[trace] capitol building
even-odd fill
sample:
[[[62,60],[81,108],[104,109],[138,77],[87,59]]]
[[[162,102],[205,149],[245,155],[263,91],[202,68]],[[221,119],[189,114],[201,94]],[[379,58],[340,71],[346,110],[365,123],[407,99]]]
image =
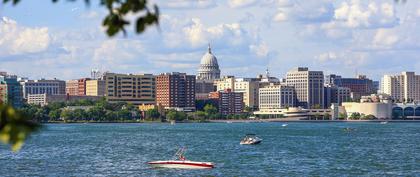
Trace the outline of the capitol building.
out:
[[[220,79],[220,71],[217,59],[212,53],[210,45],[208,46],[208,50],[204,55],[201,60],[197,75],[197,80],[207,80],[212,81],[216,79]]]
[[[213,54],[211,50],[210,44],[209,43],[208,50],[203,56],[201,59],[200,64],[196,78],[196,99],[200,100],[204,99],[208,99],[208,94],[216,90],[216,86],[214,85],[214,81],[218,79],[220,79],[220,75],[221,71],[220,71],[217,59]]]

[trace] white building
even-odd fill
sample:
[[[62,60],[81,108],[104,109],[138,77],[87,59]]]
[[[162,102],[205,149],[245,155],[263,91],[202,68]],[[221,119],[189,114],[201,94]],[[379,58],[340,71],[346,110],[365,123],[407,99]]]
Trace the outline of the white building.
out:
[[[287,85],[294,87],[296,93],[297,105],[305,108],[324,108],[324,77],[322,71],[310,71],[305,67],[300,67],[295,69],[288,72],[287,73],[286,81]]]
[[[210,81],[221,78],[220,77],[220,71],[217,59],[212,53],[211,49],[210,44],[209,44],[207,53],[205,53],[201,60],[200,65],[196,78],[198,80],[210,80]]]
[[[398,102],[403,102],[420,101],[420,75],[415,75],[415,73],[413,72],[402,72],[402,74],[400,75],[386,75],[382,78],[381,91],[381,92],[389,95],[395,100]]]
[[[294,91],[293,87],[288,86],[284,85],[279,85],[271,84],[268,86],[266,86],[262,88],[259,88],[259,110],[262,111],[276,109],[281,109],[290,107],[294,107],[295,103]]]

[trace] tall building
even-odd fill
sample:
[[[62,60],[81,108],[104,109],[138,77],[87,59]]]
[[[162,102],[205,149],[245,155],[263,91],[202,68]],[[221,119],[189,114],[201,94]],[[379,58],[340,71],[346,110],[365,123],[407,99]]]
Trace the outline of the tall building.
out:
[[[336,103],[340,106],[341,106],[343,102],[347,102],[351,100],[351,92],[350,88],[344,87],[340,87],[333,85],[327,85],[326,83],[324,90],[324,104],[325,102],[324,108],[330,108],[332,103]]]
[[[24,99],[25,97],[26,99],[28,94],[43,94],[45,93],[51,95],[65,95],[66,93],[66,82],[64,81],[55,79],[51,80],[42,79],[40,80],[29,80],[23,79],[25,80],[19,80],[19,81],[22,86]]]
[[[368,78],[364,75],[358,75],[357,78],[343,78],[339,75],[331,74],[332,75],[327,75],[325,78],[325,84],[330,85],[332,85],[340,87],[345,87],[350,88],[350,89],[352,93],[352,99],[360,99],[362,95],[363,96],[364,96],[376,93],[378,91],[375,88],[374,82],[370,79]]]
[[[233,92],[242,93],[243,93],[243,99],[245,106],[247,106],[254,109],[258,109],[258,95],[259,83],[260,83],[259,79],[255,78],[235,78],[232,76],[227,76],[215,81],[217,86],[217,91],[222,91],[227,89],[231,89]]]
[[[381,88],[382,88],[381,92],[390,95],[395,101],[400,102],[407,102],[416,101],[416,102],[420,101],[420,75],[415,75],[415,72],[402,72],[402,74],[400,75],[384,75],[382,79],[382,84]]]
[[[299,67],[295,69],[288,72],[287,71],[286,84],[294,87],[296,95],[296,102],[297,106],[300,106],[304,108],[324,108],[324,77],[322,71],[310,71],[305,67]]]
[[[0,75],[0,87],[1,91],[0,92],[1,102],[5,103],[10,104],[14,107],[20,107],[23,105],[22,88],[18,81],[17,80],[17,76],[11,75]]]
[[[79,84],[78,80],[67,80],[66,83],[66,94],[71,95],[78,95],[79,89]]]
[[[172,72],[174,73],[165,73],[161,74],[156,77],[156,103],[162,106],[166,109],[174,109],[182,111],[195,111],[195,86],[196,80],[194,75],[188,75],[184,73]]]
[[[103,76],[105,76],[105,94],[107,101],[113,103],[120,102],[124,102],[131,103],[135,105],[150,104],[155,104],[156,95],[155,86],[155,76],[151,74],[125,74],[107,73]]]
[[[196,84],[195,86],[196,90],[195,92],[196,100],[207,100],[208,98],[209,93],[212,92],[216,91],[216,86],[215,86],[213,81],[205,80],[196,80]]]
[[[106,85],[105,80],[87,80],[86,83],[86,95],[89,96],[105,96]]]
[[[259,89],[259,107],[260,111],[263,110],[286,109],[284,108],[290,107],[294,107],[295,105],[295,96],[294,89],[292,86],[288,86],[284,84],[271,84]]]
[[[205,53],[201,60],[197,75],[197,80],[211,80],[219,79],[220,77],[220,71],[217,59],[212,53],[211,49],[210,44],[209,44],[207,53]]]
[[[80,78],[82,79],[78,79],[78,93],[77,95],[81,96],[86,95],[86,81],[90,80],[90,78]]]
[[[225,115],[239,114],[243,113],[244,109],[243,97],[243,93],[234,92],[233,93],[231,89],[227,89],[223,91],[219,91],[210,93],[210,98],[218,100],[218,109],[220,114]]]

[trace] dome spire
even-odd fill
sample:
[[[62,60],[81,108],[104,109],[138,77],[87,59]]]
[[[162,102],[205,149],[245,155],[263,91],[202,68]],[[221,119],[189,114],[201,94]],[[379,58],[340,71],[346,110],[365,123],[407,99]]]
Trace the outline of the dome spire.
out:
[[[211,47],[209,42],[208,44],[208,53],[212,54],[211,53]]]

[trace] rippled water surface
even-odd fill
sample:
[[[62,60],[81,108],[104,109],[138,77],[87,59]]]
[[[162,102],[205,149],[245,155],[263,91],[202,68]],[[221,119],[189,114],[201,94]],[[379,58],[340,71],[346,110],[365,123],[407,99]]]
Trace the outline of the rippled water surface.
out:
[[[390,123],[386,124],[372,123],[290,123],[285,127],[281,127],[282,123],[211,123],[207,124],[177,124],[173,126],[168,124],[56,124],[46,125],[44,129],[30,138],[19,153],[13,153],[4,145],[0,145],[0,176],[202,176],[206,175],[213,176],[352,176],[356,175],[371,176],[420,176],[420,123]],[[188,148],[186,156],[190,160],[215,162],[217,168],[206,170],[152,169],[145,163],[149,161],[171,159],[174,153],[180,145]],[[239,145],[239,140],[247,133],[255,133],[263,140],[262,144],[251,146]],[[347,127],[356,128],[351,132],[342,131]]]

